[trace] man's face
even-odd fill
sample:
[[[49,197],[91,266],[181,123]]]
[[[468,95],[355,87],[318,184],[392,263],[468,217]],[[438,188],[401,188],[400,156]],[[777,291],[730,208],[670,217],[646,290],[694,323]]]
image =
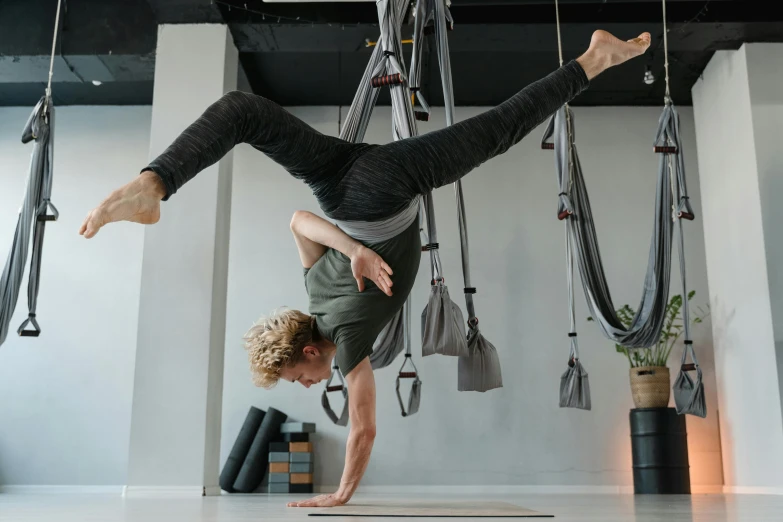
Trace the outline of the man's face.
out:
[[[331,374],[331,361],[329,357],[316,347],[310,346],[304,347],[303,357],[295,366],[283,368],[280,373],[280,378],[292,382],[298,382],[307,388],[324,380],[328,379]]]

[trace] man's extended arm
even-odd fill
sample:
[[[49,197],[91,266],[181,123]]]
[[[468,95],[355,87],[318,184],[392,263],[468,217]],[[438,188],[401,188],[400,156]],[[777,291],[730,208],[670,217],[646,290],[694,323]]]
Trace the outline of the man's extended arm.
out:
[[[336,493],[318,496],[309,500],[289,503],[288,507],[330,507],[337,506],[347,503],[353,496],[366,470],[370,457],[376,434],[376,394],[374,376],[368,356],[352,370],[346,377],[348,388],[350,419],[350,429],[347,441],[345,465],[339,489]]]
[[[386,295],[391,295],[392,282],[390,276],[393,272],[378,254],[363,245],[346,234],[333,224],[309,212],[303,211],[296,211],[293,217],[290,226],[296,242],[302,264],[306,268],[310,268],[321,258],[329,247],[342,253],[351,260],[352,271],[360,292],[364,290],[364,277],[371,279]]]
[[[343,503],[347,502],[353,496],[368,465],[376,433],[376,394],[374,376],[369,358],[365,358],[362,362],[353,369],[346,377],[348,388],[350,420],[350,429],[347,441],[345,465],[339,490],[336,494],[337,499]]]

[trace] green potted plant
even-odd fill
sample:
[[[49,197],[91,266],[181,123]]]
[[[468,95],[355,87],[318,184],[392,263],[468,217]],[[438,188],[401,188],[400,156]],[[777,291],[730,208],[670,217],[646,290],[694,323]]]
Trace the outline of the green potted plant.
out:
[[[632,396],[636,408],[664,408],[668,406],[670,398],[670,374],[667,362],[675,343],[684,334],[684,321],[681,315],[683,301],[681,295],[673,295],[667,305],[664,323],[658,342],[653,346],[646,348],[629,348],[616,344],[616,351],[626,357],[630,365],[630,381]],[[636,312],[627,304],[616,311],[617,315],[625,327],[630,327]],[[691,324],[701,324],[709,312],[697,307],[698,314],[691,313]],[[695,295],[695,291],[689,291],[688,299],[689,303]],[[594,321],[591,317],[587,321]]]

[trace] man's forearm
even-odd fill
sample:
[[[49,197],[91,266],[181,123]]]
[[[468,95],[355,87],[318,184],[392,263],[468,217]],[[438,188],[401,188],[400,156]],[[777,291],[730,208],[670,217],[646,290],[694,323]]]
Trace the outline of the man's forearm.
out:
[[[313,242],[320,244],[338,251],[349,257],[350,257],[363,245],[346,234],[334,225],[323,219],[311,213],[303,211],[299,211],[295,215],[292,225],[294,232]]]
[[[356,429],[352,429],[350,433],[347,441],[345,466],[339,490],[336,495],[343,503],[348,502],[355,492],[366,470],[374,443],[375,433],[368,430]]]

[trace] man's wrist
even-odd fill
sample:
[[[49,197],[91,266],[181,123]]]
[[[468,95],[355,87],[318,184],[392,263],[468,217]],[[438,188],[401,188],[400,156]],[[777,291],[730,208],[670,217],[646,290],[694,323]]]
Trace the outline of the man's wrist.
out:
[[[351,499],[352,495],[342,488],[340,488],[334,495],[335,499],[341,503],[342,504],[346,504]]]
[[[349,246],[346,253],[347,257],[353,260],[361,251],[365,246],[356,241],[352,241]]]

